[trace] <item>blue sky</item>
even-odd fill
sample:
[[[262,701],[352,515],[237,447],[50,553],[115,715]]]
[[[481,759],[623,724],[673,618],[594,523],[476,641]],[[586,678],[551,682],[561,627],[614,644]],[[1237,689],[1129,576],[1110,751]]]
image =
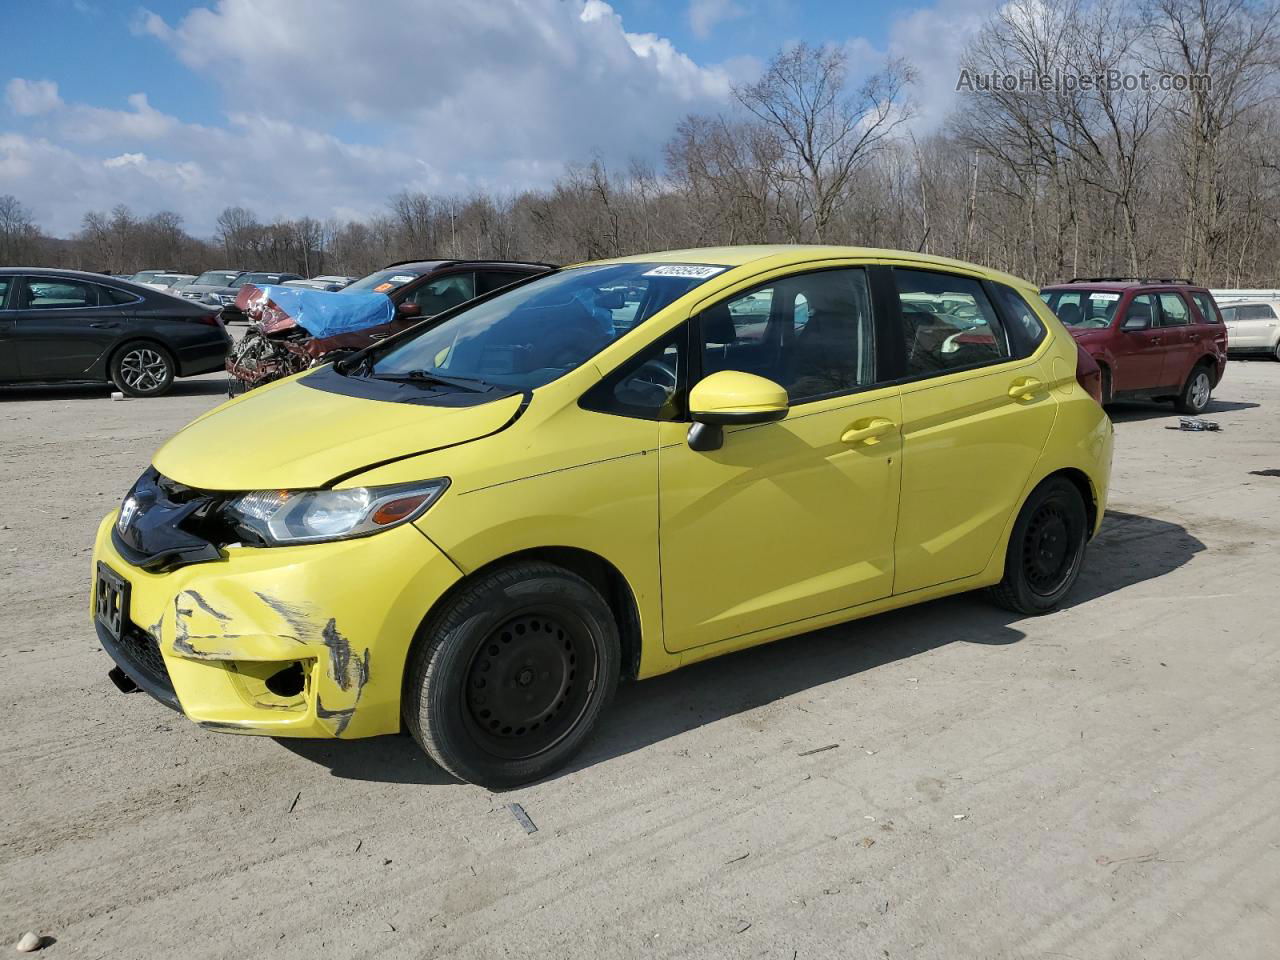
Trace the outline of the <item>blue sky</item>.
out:
[[[245,204],[262,216],[364,216],[384,208],[387,198],[401,189],[460,194],[476,188],[511,191],[548,183],[569,164],[596,156],[621,167],[634,158],[655,161],[681,115],[730,109],[732,84],[750,80],[781,46],[801,40],[843,45],[855,71],[872,71],[889,55],[906,55],[922,73],[916,93],[924,129],[944,116],[963,40],[995,6],[994,0],[933,0],[912,5],[792,0],[249,0],[7,0],[4,33],[11,41],[0,67],[0,193],[14,193],[55,235],[73,232],[84,212],[126,202],[140,215],[171,208],[183,215],[190,230],[207,234],[223,206]]]

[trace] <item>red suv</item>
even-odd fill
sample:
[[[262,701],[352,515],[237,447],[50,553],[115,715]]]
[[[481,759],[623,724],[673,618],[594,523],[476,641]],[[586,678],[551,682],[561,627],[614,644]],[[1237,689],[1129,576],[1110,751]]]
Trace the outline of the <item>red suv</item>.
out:
[[[1227,331],[1211,292],[1184,279],[1091,278],[1043,288],[1040,295],[1101,369],[1103,404],[1119,399],[1173,400],[1180,413],[1201,414],[1224,373],[1227,360]]]

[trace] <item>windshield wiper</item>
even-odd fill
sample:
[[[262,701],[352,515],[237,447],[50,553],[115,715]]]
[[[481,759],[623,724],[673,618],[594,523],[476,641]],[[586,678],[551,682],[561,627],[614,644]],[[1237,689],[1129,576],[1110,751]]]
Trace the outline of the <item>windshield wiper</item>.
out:
[[[495,386],[477,378],[447,377],[424,370],[412,370],[403,373],[373,374],[374,379],[394,380],[427,383],[433,383],[473,392],[486,392]]]

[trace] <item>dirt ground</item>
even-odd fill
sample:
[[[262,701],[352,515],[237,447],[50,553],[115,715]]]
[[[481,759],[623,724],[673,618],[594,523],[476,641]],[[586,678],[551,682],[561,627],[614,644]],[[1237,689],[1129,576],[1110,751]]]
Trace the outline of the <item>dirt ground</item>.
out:
[[[968,595],[778,643],[624,688],[598,736],[567,774],[502,795],[450,781],[419,754],[406,736],[348,743],[284,741],[206,733],[142,694],[117,693],[87,616],[91,535],[166,436],[220,399],[217,379],[184,382],[166,399],[112,403],[105,388],[0,388],[0,760],[0,943],[31,929],[53,938],[48,957],[492,957],[923,958],[1274,958],[1280,955],[1280,550],[1280,476],[1257,473],[1280,468],[1280,363],[1234,361],[1208,415],[1222,424],[1221,434],[1170,432],[1171,409],[1154,405],[1120,408],[1111,509],[1066,610],[1023,621]],[[521,803],[538,828],[527,835],[506,805]]]

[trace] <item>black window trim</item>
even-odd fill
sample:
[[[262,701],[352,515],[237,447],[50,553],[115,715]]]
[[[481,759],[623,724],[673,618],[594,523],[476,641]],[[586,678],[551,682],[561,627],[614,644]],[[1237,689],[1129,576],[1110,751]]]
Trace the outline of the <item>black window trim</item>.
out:
[[[891,341],[896,349],[898,363],[894,372],[898,375],[882,385],[905,385],[1002,365],[1023,362],[1029,358],[1015,356],[1003,316],[987,287],[986,278],[941,269],[928,265],[905,263],[881,266],[885,271],[886,297],[891,296],[887,307],[892,313]],[[968,279],[979,284],[996,314],[996,319],[1010,356],[971,363],[939,371],[929,371],[917,374],[906,374],[906,356],[905,327],[901,312],[901,303],[897,286],[892,274],[893,269],[898,269],[939,274],[944,276]]]

